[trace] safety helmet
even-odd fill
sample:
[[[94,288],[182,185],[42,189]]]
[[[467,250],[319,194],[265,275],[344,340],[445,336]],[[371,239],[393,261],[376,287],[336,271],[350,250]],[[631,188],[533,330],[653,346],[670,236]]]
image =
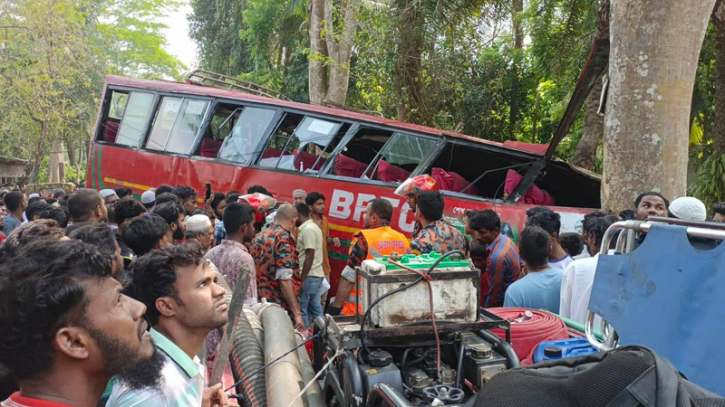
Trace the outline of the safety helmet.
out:
[[[440,191],[436,181],[428,175],[424,174],[407,179],[397,187],[394,193],[400,196],[417,195],[422,191]]]
[[[268,211],[272,209],[276,206],[277,202],[274,198],[264,194],[258,193],[244,195],[239,197],[238,201],[243,203],[247,203],[254,208],[255,216],[255,223],[260,222],[264,222]]]

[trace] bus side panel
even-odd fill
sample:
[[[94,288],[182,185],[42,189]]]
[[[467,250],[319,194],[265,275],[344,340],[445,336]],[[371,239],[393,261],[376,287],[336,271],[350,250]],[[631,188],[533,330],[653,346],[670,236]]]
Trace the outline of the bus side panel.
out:
[[[362,227],[362,215],[368,202],[376,198],[388,199],[395,209],[391,226],[410,236],[413,230],[414,216],[404,197],[396,196],[392,187],[365,184],[343,179],[337,180],[204,161],[96,144],[89,165],[87,187],[99,189],[106,188],[131,187],[136,195],[165,183],[173,185],[189,185],[199,193],[199,205],[203,207],[203,191],[207,182],[211,183],[214,191],[226,192],[234,189],[243,194],[252,185],[261,185],[268,189],[279,202],[292,202],[292,190],[300,188],[308,192],[317,191],[326,196],[326,212],[329,220],[331,236],[340,238],[343,244],[341,248],[328,247],[332,268],[331,287],[336,288],[340,273],[346,262],[353,234]],[[533,206],[476,201],[450,196],[446,198],[445,217],[462,230],[465,213],[469,210],[494,209],[502,218],[502,231],[516,241],[525,221],[525,211]],[[562,215],[562,231],[580,231],[582,217],[589,210],[576,208],[553,208]]]

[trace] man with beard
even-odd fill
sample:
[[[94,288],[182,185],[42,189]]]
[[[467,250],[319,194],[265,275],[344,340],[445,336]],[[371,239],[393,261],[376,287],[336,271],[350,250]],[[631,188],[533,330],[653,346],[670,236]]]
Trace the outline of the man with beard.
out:
[[[213,237],[214,229],[213,225],[210,219],[207,215],[197,214],[187,218],[186,223],[186,234],[185,232],[186,241],[195,240],[200,243],[204,252],[208,251],[214,243]]]
[[[129,295],[147,305],[146,318],[152,327],[151,338],[165,359],[162,371],[163,383],[138,390],[122,381],[115,385],[106,406],[175,406],[226,405],[226,398],[220,385],[205,389],[206,369],[197,356],[209,332],[224,325],[227,321],[227,304],[224,298],[225,290],[215,283],[216,277],[208,262],[204,261],[202,249],[196,241],[186,243],[150,252],[136,260],[132,267],[132,280],[127,289]]]
[[[0,273],[0,323],[3,327],[3,333],[0,337],[0,364],[6,367],[19,384],[20,390],[12,395],[0,405],[16,407],[31,406],[96,406],[111,376],[117,374],[121,382],[132,376],[129,369],[134,366],[142,366],[145,373],[144,380],[152,384],[159,376],[159,369],[153,369],[154,350],[143,315],[147,308],[143,304],[122,294],[122,284],[111,277],[113,258],[95,247],[79,241],[59,241],[40,239],[22,249],[18,256],[3,264]],[[133,380],[129,380],[129,387],[138,384]]]
[[[159,215],[167,222],[168,226],[166,238],[169,244],[184,239],[186,230],[186,225],[185,220],[186,212],[183,206],[178,202],[175,201],[165,202],[166,203],[157,204],[152,213]]]

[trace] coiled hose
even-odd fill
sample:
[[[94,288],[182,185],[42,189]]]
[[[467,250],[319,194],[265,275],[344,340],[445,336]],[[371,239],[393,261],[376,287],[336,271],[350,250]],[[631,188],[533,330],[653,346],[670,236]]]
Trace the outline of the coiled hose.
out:
[[[246,312],[241,312],[234,336],[233,346],[230,355],[230,363],[232,372],[235,382],[240,382],[236,388],[236,393],[244,395],[243,404],[244,407],[266,407],[267,403],[265,381],[265,377],[263,373],[258,374],[245,381],[246,376],[260,369],[265,363],[264,351],[249,320]]]

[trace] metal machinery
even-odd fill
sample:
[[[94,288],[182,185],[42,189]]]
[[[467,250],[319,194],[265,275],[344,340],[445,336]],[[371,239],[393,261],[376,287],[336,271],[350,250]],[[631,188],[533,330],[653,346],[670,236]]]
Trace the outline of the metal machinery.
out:
[[[477,307],[481,273],[465,261],[435,254],[430,255],[393,257],[365,261],[357,271],[362,278],[363,307],[366,311],[363,315],[317,318],[315,329],[324,333],[315,346],[315,371],[326,368],[323,393],[328,406],[377,406],[462,405],[475,399],[474,395],[487,380],[503,370],[519,366],[519,361],[510,344],[510,322]],[[506,341],[491,333],[491,329],[504,330]],[[430,317],[434,308],[435,322]]]

